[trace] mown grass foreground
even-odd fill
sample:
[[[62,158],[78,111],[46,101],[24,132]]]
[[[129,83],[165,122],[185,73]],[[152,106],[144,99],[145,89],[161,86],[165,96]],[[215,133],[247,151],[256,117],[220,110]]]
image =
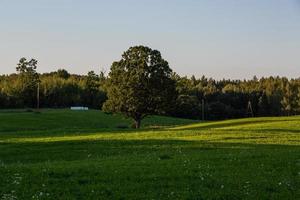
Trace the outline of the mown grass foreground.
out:
[[[119,129],[131,123],[119,116],[105,114],[99,111],[78,112],[63,110],[44,110],[39,113],[35,113],[16,111],[0,111],[0,199],[180,199],[300,199],[300,117],[260,118],[245,119],[203,123],[187,120],[163,117],[151,117],[145,120],[143,129],[139,130],[127,129]]]

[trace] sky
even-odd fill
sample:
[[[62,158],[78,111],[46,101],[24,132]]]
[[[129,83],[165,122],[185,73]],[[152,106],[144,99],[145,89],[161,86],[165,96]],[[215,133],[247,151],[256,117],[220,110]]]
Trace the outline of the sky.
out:
[[[105,0],[0,0],[0,74],[7,74],[15,72],[16,65],[21,57],[34,58],[38,60],[38,72],[48,72],[63,68],[71,73],[84,74],[92,70],[99,72],[103,70],[108,72],[112,62],[120,60],[122,53],[131,46],[140,45],[145,45],[160,51],[173,70],[182,76],[186,75],[199,77],[203,75],[214,78],[247,79],[251,78],[255,75],[259,77],[266,76],[285,76],[291,78],[300,78],[300,0]]]

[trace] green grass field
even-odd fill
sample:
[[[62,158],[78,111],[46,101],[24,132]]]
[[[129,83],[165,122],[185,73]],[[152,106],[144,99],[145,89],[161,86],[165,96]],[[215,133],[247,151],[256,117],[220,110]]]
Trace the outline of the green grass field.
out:
[[[118,128],[126,125],[130,127],[130,121],[118,115],[110,115],[97,111],[80,112],[64,110],[44,110],[40,113],[16,111],[0,111],[0,199],[57,199],[193,199],[300,199],[300,117],[259,118],[232,120],[202,123],[196,121],[163,117],[150,117],[145,120],[141,130]]]

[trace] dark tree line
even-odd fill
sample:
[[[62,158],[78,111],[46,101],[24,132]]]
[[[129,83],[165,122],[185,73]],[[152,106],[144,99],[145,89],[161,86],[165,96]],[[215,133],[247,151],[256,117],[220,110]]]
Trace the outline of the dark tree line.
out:
[[[284,77],[271,77],[258,79],[255,77],[251,80],[215,80],[204,76],[200,78],[190,77],[181,77],[173,72],[170,76],[176,85],[175,98],[170,104],[167,111],[162,114],[173,116],[196,119],[201,119],[203,110],[206,118],[210,120],[246,117],[252,115],[248,107],[250,102],[254,116],[275,116],[300,114],[300,79],[288,79]],[[102,73],[97,74],[92,71],[85,75],[78,75],[70,74],[65,70],[62,69],[55,72],[40,74],[36,71],[37,65],[37,61],[33,59],[29,60],[21,58],[14,74],[0,76],[0,108],[34,108],[37,104],[37,89],[39,84],[40,102],[40,106],[46,108],[61,108],[73,106],[87,106],[91,108],[100,109],[107,99],[107,91],[114,92],[107,90],[106,86],[114,83]],[[150,97],[145,94],[145,99]],[[155,76],[151,80],[155,81]],[[117,71],[114,75],[118,75]]]
[[[177,89],[179,93],[177,100],[177,109],[175,109],[173,115],[181,117],[199,118],[204,107],[205,119],[217,119],[236,118],[254,116],[270,116],[295,115],[300,113],[300,79],[288,79],[284,77],[271,77],[258,79],[255,77],[251,80],[216,80],[203,77],[197,80],[193,75],[191,78],[175,76],[176,81],[177,79]],[[202,100],[204,100],[204,104],[202,107]],[[249,103],[251,107],[249,109]]]
[[[49,108],[63,108],[73,106],[78,106],[85,105],[91,108],[99,109],[106,100],[106,95],[103,91],[103,83],[105,78],[103,73],[96,74],[92,71],[85,75],[77,75],[69,74],[66,70],[62,69],[55,72],[40,74],[36,73],[36,67],[37,61],[33,59],[29,61],[22,57],[18,65],[16,74],[6,75],[0,76],[0,108],[35,108],[37,104],[37,99],[38,83],[39,85],[40,107]]]

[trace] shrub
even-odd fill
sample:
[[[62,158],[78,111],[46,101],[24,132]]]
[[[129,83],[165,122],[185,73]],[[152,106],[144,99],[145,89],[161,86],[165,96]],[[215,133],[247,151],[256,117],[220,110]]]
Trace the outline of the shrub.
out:
[[[116,128],[122,129],[126,129],[129,128],[127,124],[121,123],[123,124],[118,124],[117,123]]]

